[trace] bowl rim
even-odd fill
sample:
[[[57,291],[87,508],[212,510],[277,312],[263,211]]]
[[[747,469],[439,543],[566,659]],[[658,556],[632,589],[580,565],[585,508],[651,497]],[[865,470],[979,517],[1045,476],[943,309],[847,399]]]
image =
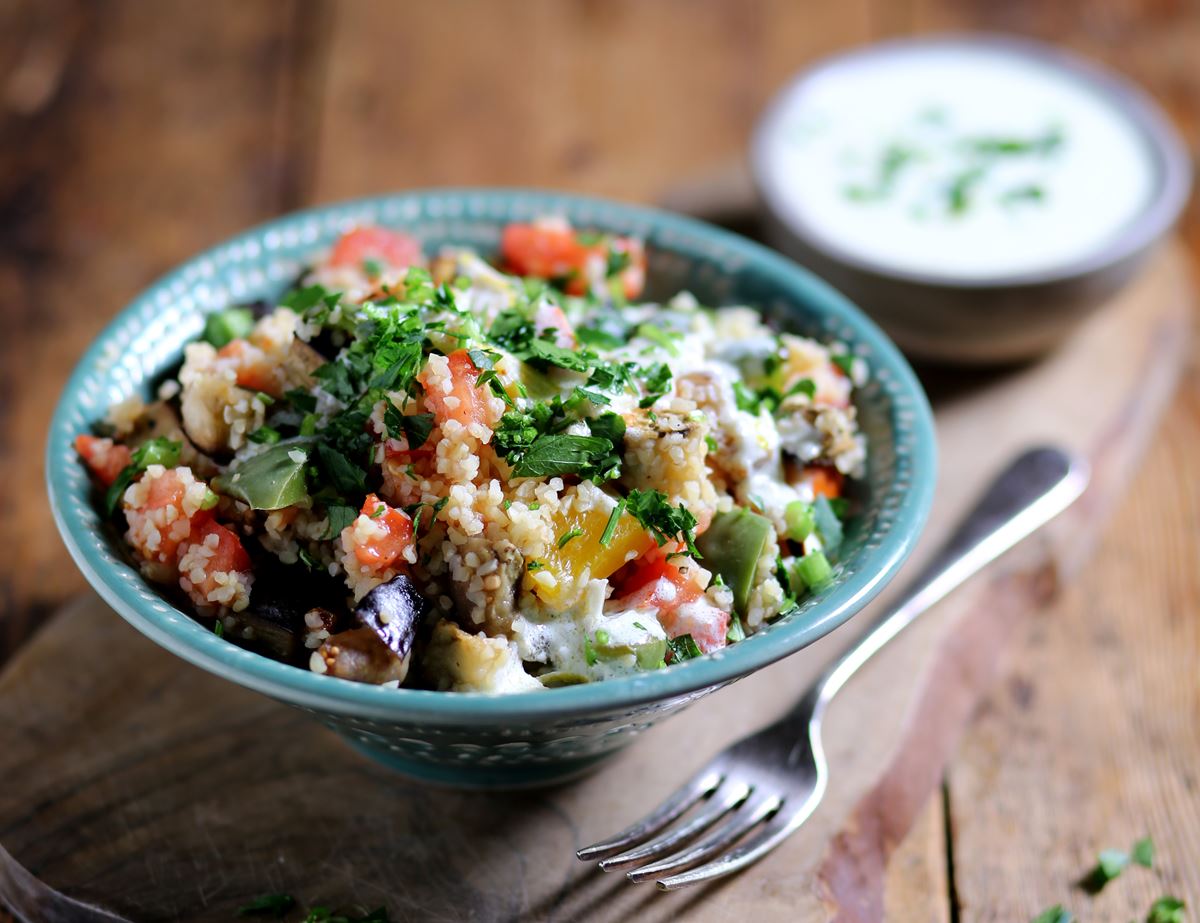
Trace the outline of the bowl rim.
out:
[[[1187,149],[1174,126],[1154,98],[1128,77],[1094,60],[1064,48],[1027,37],[1003,33],[968,31],[890,38],[824,56],[799,72],[774,94],[756,123],[750,146],[751,177],[765,208],[788,232],[829,259],[878,278],[952,290],[972,291],[1050,285],[1074,281],[1112,267],[1146,249],[1170,229],[1187,203],[1191,188],[1191,167]],[[858,254],[827,238],[819,227],[793,212],[767,167],[770,140],[785,112],[788,99],[806,83],[830,68],[856,64],[866,59],[906,54],[925,48],[957,47],[1002,52],[1046,65],[1083,84],[1112,105],[1141,136],[1159,179],[1156,190],[1139,212],[1106,243],[1089,254],[1038,270],[969,277],[899,267]]]
[[[732,681],[790,655],[849,619],[881,590],[911,552],[927,520],[936,481],[936,442],[931,409],[917,378],[896,347],[855,305],[813,274],[767,247],[698,220],[651,207],[574,194],[514,187],[433,187],[327,203],[283,215],[233,236],[182,263],[141,291],[93,340],[73,370],[52,416],[45,454],[46,481],[53,518],[72,558],[93,588],[123,618],[156,643],[200,668],[291,704],[324,713],[395,720],[414,719],[454,725],[473,724],[482,719],[541,719],[578,713],[603,712],[696,694]],[[117,568],[129,566],[112,558],[101,530],[87,522],[79,504],[66,504],[67,464],[78,464],[72,446],[72,401],[117,334],[135,322],[141,304],[223,250],[260,239],[289,225],[335,212],[437,196],[499,199],[507,211],[514,201],[529,200],[552,211],[554,204],[608,209],[656,229],[705,238],[741,256],[794,299],[848,324],[869,348],[874,371],[888,370],[893,393],[906,397],[912,481],[898,502],[892,527],[875,546],[861,548],[858,571],[835,585],[801,620],[773,624],[770,644],[736,644],[717,653],[657,671],[573,686],[516,693],[444,692],[365,685],[322,675],[241,648],[222,639],[170,603],[154,607],[144,598],[124,593]]]

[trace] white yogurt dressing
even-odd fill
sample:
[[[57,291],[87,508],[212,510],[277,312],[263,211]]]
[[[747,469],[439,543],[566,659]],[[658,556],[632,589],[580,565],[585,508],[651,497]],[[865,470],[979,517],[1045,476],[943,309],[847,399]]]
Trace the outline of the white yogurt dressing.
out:
[[[903,271],[916,271],[971,280],[1053,269],[1086,257],[1104,246],[1148,204],[1156,180],[1151,154],[1139,129],[1098,90],[1073,73],[1012,50],[968,45],[906,47],[833,63],[786,91],[762,129],[758,169],[782,217],[807,225],[845,253]]]

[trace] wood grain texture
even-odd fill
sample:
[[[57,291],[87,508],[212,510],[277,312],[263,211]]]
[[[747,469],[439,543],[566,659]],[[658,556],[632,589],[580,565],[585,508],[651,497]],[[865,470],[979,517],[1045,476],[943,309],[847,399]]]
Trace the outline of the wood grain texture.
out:
[[[999,921],[1026,919],[1047,906],[1063,901],[1084,920],[1141,920],[1153,900],[1165,892],[1186,898],[1193,908],[1200,900],[1200,631],[1195,602],[1200,596],[1200,499],[1194,448],[1200,438],[1200,372],[1195,361],[1165,421],[1160,438],[1103,542],[1101,552],[1059,604],[1037,615],[1014,657],[1017,667],[988,699],[949,773],[954,813],[954,855],[964,920]],[[1068,887],[1104,848],[1125,848],[1141,836],[1152,835],[1159,853],[1154,873],[1132,869],[1094,899]]]
[[[0,468],[0,541],[7,548],[0,585],[0,660],[66,597],[85,587],[47,521],[42,455],[47,422],[58,393],[79,353],[128,299],[179,260],[289,206],[286,194],[294,148],[283,118],[291,111],[294,124],[303,124],[301,113],[287,107],[295,63],[290,57],[293,6],[261,0],[192,4],[122,2],[70,3],[54,0],[50,14],[21,21],[27,44],[63,42],[63,61],[53,89],[33,112],[7,110],[0,148],[0,383]]]

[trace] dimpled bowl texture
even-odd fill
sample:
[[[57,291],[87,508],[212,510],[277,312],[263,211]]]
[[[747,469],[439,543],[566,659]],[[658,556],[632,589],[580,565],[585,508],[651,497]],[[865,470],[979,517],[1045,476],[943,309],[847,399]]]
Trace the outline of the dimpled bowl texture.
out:
[[[148,288],[107,327],[78,363],[53,416],[47,450],[47,478],[53,515],[73,558],[96,590],[127,621],[161,646],[205,670],[309,712],[369,755],[411,776],[443,784],[479,787],[536,785],[580,773],[631,741],[652,723],[748,673],[795,652],[850,618],[883,587],[909,553],[927,517],[935,479],[935,443],[929,406],[911,370],[887,338],[848,301],[804,270],[768,249],[694,220],[643,207],[550,192],[470,188],[417,191],[324,206],[284,217],[235,237],[186,263]],[[142,578],[97,510],[97,497],[72,447],[73,437],[104,417],[107,406],[134,393],[148,397],[155,378],[178,361],[185,344],[200,335],[206,313],[235,303],[280,296],[295,278],[304,260],[355,224],[378,223],[416,234],[429,254],[449,243],[494,253],[504,224],[550,214],[565,216],[576,226],[638,236],[647,240],[650,267],[648,297],[663,298],[685,288],[709,305],[749,304],[758,307],[785,328],[827,340],[841,340],[871,365],[872,381],[856,397],[860,421],[870,445],[867,477],[855,487],[860,511],[850,524],[836,582],[791,614],[725,651],[663,669],[605,682],[510,695],[391,689],[343,681],[269,659],[225,641],[178,609]]]

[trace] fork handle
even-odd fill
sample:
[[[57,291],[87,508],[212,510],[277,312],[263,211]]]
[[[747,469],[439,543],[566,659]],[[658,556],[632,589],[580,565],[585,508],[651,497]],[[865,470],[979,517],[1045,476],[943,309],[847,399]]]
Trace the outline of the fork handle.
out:
[[[860,640],[829,666],[803,698],[797,709],[817,718],[837,692],[858,669],[920,615],[976,573],[1068,507],[1086,488],[1089,468],[1081,458],[1052,446],[1030,449],[1016,458],[995,480],[921,572],[907,586],[892,606],[875,618]]]

